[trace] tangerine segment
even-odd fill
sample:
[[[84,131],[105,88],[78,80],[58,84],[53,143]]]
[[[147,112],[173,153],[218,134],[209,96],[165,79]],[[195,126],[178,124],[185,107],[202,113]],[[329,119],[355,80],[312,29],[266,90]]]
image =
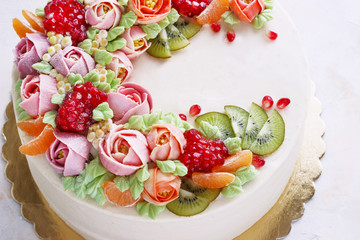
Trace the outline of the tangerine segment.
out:
[[[237,170],[242,167],[251,165],[253,153],[249,150],[242,150],[244,151],[240,151],[226,158],[224,164],[219,166],[215,166],[212,170],[214,172],[232,172]]]
[[[198,172],[194,172],[192,175],[192,180],[199,185],[206,188],[222,188],[230,184],[234,181],[235,177],[235,175],[230,173],[224,172],[203,173]]]
[[[20,38],[24,38],[26,37],[26,33],[32,33],[37,32],[31,28],[20,21],[19,19],[15,18],[13,20],[13,27],[17,34]]]
[[[39,17],[33,13],[27,10],[22,10],[22,14],[24,17],[29,23],[33,29],[39,32],[45,33],[43,22],[43,18]]]
[[[218,22],[221,18],[221,15],[228,10],[230,2],[228,1],[230,0],[213,0],[203,12],[196,18],[198,23],[202,25],[206,24],[210,24]]]
[[[132,195],[129,189],[128,189],[123,192],[122,192],[118,189],[113,181],[106,181],[103,187],[104,193],[108,201],[118,206],[127,207],[131,207],[135,205],[140,199],[141,197],[135,200],[132,196]]]
[[[17,127],[28,134],[34,136],[39,136],[47,124],[43,123],[43,117],[37,117],[39,118],[21,121],[17,123]]]
[[[19,151],[24,154],[29,155],[36,155],[45,153],[50,146],[54,141],[56,139],[53,133],[55,131],[54,130],[50,125],[46,125],[41,134],[34,139],[27,143],[19,147]]]

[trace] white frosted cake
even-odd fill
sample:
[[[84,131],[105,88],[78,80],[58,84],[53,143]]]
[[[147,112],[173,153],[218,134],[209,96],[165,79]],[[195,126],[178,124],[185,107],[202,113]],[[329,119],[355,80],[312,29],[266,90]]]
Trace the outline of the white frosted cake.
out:
[[[286,124],[284,142],[274,153],[265,155],[266,164],[257,170],[258,175],[251,181],[243,185],[241,193],[233,197],[227,197],[225,193],[220,195],[201,213],[191,216],[178,216],[164,207],[155,219],[149,218],[149,213],[143,214],[135,207],[119,207],[109,201],[100,204],[88,194],[83,199],[79,198],[78,192],[64,189],[64,177],[76,178],[89,163],[87,158],[80,172],[74,167],[68,171],[64,166],[59,170],[58,162],[50,162],[50,153],[26,156],[33,178],[52,209],[74,230],[86,239],[175,239],[231,239],[238,236],[254,224],[274,205],[284,189],[293,171],[301,146],[303,131],[310,95],[310,84],[306,63],[298,35],[288,16],[278,3],[272,10],[274,19],[266,24],[266,28],[278,33],[279,37],[274,41],[268,39],[263,30],[256,30],[249,24],[244,22],[232,26],[236,35],[235,41],[229,43],[224,34],[214,33],[207,24],[190,40],[190,46],[172,53],[172,57],[166,59],[156,58],[145,53],[135,60],[131,60],[133,65],[133,71],[125,84],[134,83],[140,85],[151,94],[152,102],[149,106],[153,113],[161,109],[164,114],[170,112],[188,115],[187,122],[192,126],[198,126],[194,117],[188,116],[189,108],[196,103],[201,107],[201,114],[215,111],[223,113],[225,105],[234,105],[249,110],[252,102],[260,104],[263,96],[271,95],[273,99],[290,98],[292,103],[287,107],[278,111]],[[128,168],[114,169],[113,165],[100,156],[100,161],[114,177],[129,176],[135,172]],[[105,140],[100,138],[100,143],[93,143],[91,153],[93,157],[107,149],[101,150]],[[20,130],[19,134],[24,145],[35,138]],[[151,174],[158,158],[152,159],[152,152],[148,163]],[[119,127],[131,120],[113,119]],[[60,133],[66,130],[55,130],[56,141],[61,141]],[[48,62],[52,65],[57,65],[55,54]],[[139,201],[150,202],[144,193]],[[14,71],[14,84],[20,75]],[[17,93],[13,91],[14,103],[18,98]],[[101,119],[90,123],[94,124],[108,119]],[[150,109],[146,112],[136,114],[150,114]],[[83,131],[80,135],[89,138]],[[222,24],[224,30],[230,26]],[[266,110],[269,116],[273,110]],[[149,139],[149,132],[143,134]],[[45,115],[44,119],[48,119],[49,115]],[[50,72],[47,77],[52,77]],[[19,122],[19,112],[17,116]]]

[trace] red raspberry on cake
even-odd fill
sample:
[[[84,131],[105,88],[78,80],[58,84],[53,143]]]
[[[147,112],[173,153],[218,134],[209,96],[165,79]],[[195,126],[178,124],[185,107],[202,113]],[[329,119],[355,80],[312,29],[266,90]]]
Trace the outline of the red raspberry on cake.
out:
[[[44,9],[45,13],[44,28],[47,32],[52,31],[58,34],[67,35],[71,36],[72,41],[73,45],[77,46],[81,42],[87,38],[87,27],[85,19],[85,9],[83,5],[79,1],[75,0],[53,0],[48,3]]]
[[[107,100],[107,95],[94,86],[94,84],[90,82],[85,82],[87,83],[76,85],[73,89],[73,91],[68,93],[65,98],[61,106],[58,111],[58,114],[56,118],[56,123],[58,128],[63,131],[78,132],[82,132],[88,129],[90,125],[96,121],[92,119],[92,113],[95,108],[100,104]]]

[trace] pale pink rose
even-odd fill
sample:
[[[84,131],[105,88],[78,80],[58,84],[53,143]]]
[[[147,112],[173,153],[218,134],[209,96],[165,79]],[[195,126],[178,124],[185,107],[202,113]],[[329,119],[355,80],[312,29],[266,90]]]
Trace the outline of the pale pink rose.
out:
[[[129,29],[126,29],[124,33],[120,36],[126,40],[126,45],[125,47],[121,49],[127,56],[130,60],[134,60],[135,59],[143,53],[150,47],[151,43],[148,43],[146,39],[146,33],[138,26],[134,26]]]
[[[142,192],[142,196],[144,200],[157,206],[161,206],[165,205],[179,197],[179,193],[181,182],[180,176],[176,176],[170,173],[165,173],[161,172],[159,168],[156,167],[149,170],[150,176],[144,183],[144,191]]]
[[[120,86],[116,92],[108,93],[108,98],[107,103],[108,101],[110,107],[113,111],[114,116],[113,119],[117,124],[123,124],[127,122],[131,116],[136,115],[141,115],[150,113],[152,106],[152,99],[150,93],[139,85],[134,83],[125,83]]]
[[[51,104],[51,98],[57,91],[57,83],[55,79],[47,75],[41,74],[37,76],[28,75],[22,82],[20,93],[22,101],[19,105],[22,108],[31,116],[35,118],[44,115],[47,111],[55,110],[59,107],[55,104]]]
[[[117,78],[121,79],[121,83],[127,80],[130,76],[133,70],[133,66],[131,62],[127,56],[122,51],[118,50],[118,51],[112,53],[113,57],[111,63],[106,66],[107,68],[112,70],[114,71]]]
[[[86,12],[85,17],[86,21],[91,25],[99,29],[109,29],[118,25],[120,21],[121,15],[121,10],[120,6],[116,0],[95,0]]]
[[[152,126],[152,130],[147,134],[147,139],[151,153],[150,157],[152,161],[161,160],[177,160],[184,151],[183,149],[186,144],[186,140],[183,134],[180,129],[175,126],[171,124],[159,124]]]
[[[58,132],[54,131],[54,135],[56,139],[51,145],[45,154],[52,167],[59,173],[65,176],[72,176],[77,175],[81,173],[85,167],[85,164],[88,159],[91,147],[91,143],[87,139],[85,136],[79,134],[62,132]]]
[[[99,146],[99,156],[102,163],[105,168],[111,172],[117,175],[124,176],[131,175],[150,161],[149,154],[150,154],[146,140],[145,136],[137,130],[129,130],[123,129],[121,125],[116,127],[115,127],[107,134],[105,138],[100,141]]]
[[[64,49],[59,51],[51,58],[50,63],[56,70],[58,72],[67,77],[70,73],[79,74],[84,76],[95,68],[95,63],[94,59],[81,48],[72,46],[69,46]]]
[[[16,46],[14,50],[14,54],[16,58],[15,63],[17,66],[20,74],[20,78],[24,78],[28,75],[37,75],[37,71],[31,66],[34,64],[41,61],[42,57],[47,51],[47,50],[50,45],[45,35],[41,33],[30,33],[26,34],[26,38],[22,38]]]

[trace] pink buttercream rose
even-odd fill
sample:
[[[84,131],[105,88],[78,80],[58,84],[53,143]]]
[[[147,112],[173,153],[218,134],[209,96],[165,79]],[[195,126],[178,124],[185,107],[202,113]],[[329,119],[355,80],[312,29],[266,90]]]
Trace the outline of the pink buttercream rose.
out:
[[[59,173],[65,176],[72,176],[77,175],[81,173],[85,167],[85,164],[88,159],[91,147],[91,143],[87,141],[87,139],[85,136],[73,133],[59,132],[54,131],[54,135],[56,139],[51,145],[46,153],[46,157],[50,163],[53,168]]]
[[[147,134],[147,139],[151,153],[150,157],[152,161],[161,160],[177,160],[184,151],[183,149],[186,144],[186,140],[183,134],[180,129],[175,126],[171,124],[160,124],[152,126],[152,130]]]
[[[174,175],[169,173],[165,173],[161,172],[159,168],[156,167],[149,170],[150,176],[146,182],[145,180],[144,187],[144,191],[142,192],[142,196],[144,200],[157,206],[162,206],[178,198],[180,189],[181,181],[180,177]]]
[[[149,155],[149,151],[146,139],[144,135],[138,131],[134,130],[129,130],[123,129],[121,125],[115,127],[107,134],[105,138],[100,141],[99,146],[99,156],[102,163],[105,168],[111,172],[117,175],[124,176],[130,175],[142,167],[150,161]]]
[[[47,51],[47,50],[50,45],[45,35],[41,33],[30,33],[26,34],[26,38],[22,38],[16,46],[14,50],[14,54],[16,58],[15,63],[17,67],[20,74],[20,78],[24,78],[28,75],[37,75],[37,71],[31,66],[36,63],[41,61],[42,57]]]
[[[138,17],[136,22],[139,24],[149,24],[156,23],[162,20],[170,13],[171,7],[171,0],[158,0],[155,2],[140,0],[130,0],[128,5],[130,10],[134,12]],[[151,4],[156,3],[153,5]]]
[[[127,80],[130,76],[133,70],[133,66],[131,62],[127,56],[123,52],[119,50],[120,51],[113,52],[112,55],[113,57],[111,63],[107,65],[107,68],[112,70],[114,71],[117,78],[121,79],[121,83]]]
[[[120,86],[116,92],[110,93],[108,95],[108,102],[110,107],[113,111],[114,116],[113,119],[117,124],[123,124],[127,122],[131,116],[136,115],[141,115],[150,113],[152,106],[152,99],[149,92],[143,88],[139,85],[134,83],[125,83]]]
[[[59,51],[51,58],[50,63],[56,70],[58,72],[67,77],[70,73],[85,75],[91,71],[95,68],[95,62],[93,58],[82,49],[77,47],[69,46],[64,49]]]
[[[109,29],[118,25],[120,21],[121,15],[121,9],[119,3],[115,0],[95,0],[86,12],[85,17],[86,21],[91,25],[99,29]]]
[[[22,101],[19,105],[22,108],[31,116],[35,118],[44,115],[47,111],[56,110],[58,106],[51,103],[51,98],[53,94],[57,93],[57,83],[55,79],[47,75],[41,74],[37,76],[28,75],[23,81],[20,89],[20,93]]]
[[[241,21],[243,21],[251,23],[255,17],[259,14],[265,9],[265,5],[263,1],[264,0],[252,0],[248,1],[242,0],[230,0],[230,8],[236,15]]]
[[[126,45],[125,47],[121,49],[127,56],[130,60],[134,60],[135,59],[143,53],[149,48],[151,44],[147,42],[146,37],[146,33],[138,26],[134,26],[129,29],[124,30],[126,31],[120,36],[126,40]]]

